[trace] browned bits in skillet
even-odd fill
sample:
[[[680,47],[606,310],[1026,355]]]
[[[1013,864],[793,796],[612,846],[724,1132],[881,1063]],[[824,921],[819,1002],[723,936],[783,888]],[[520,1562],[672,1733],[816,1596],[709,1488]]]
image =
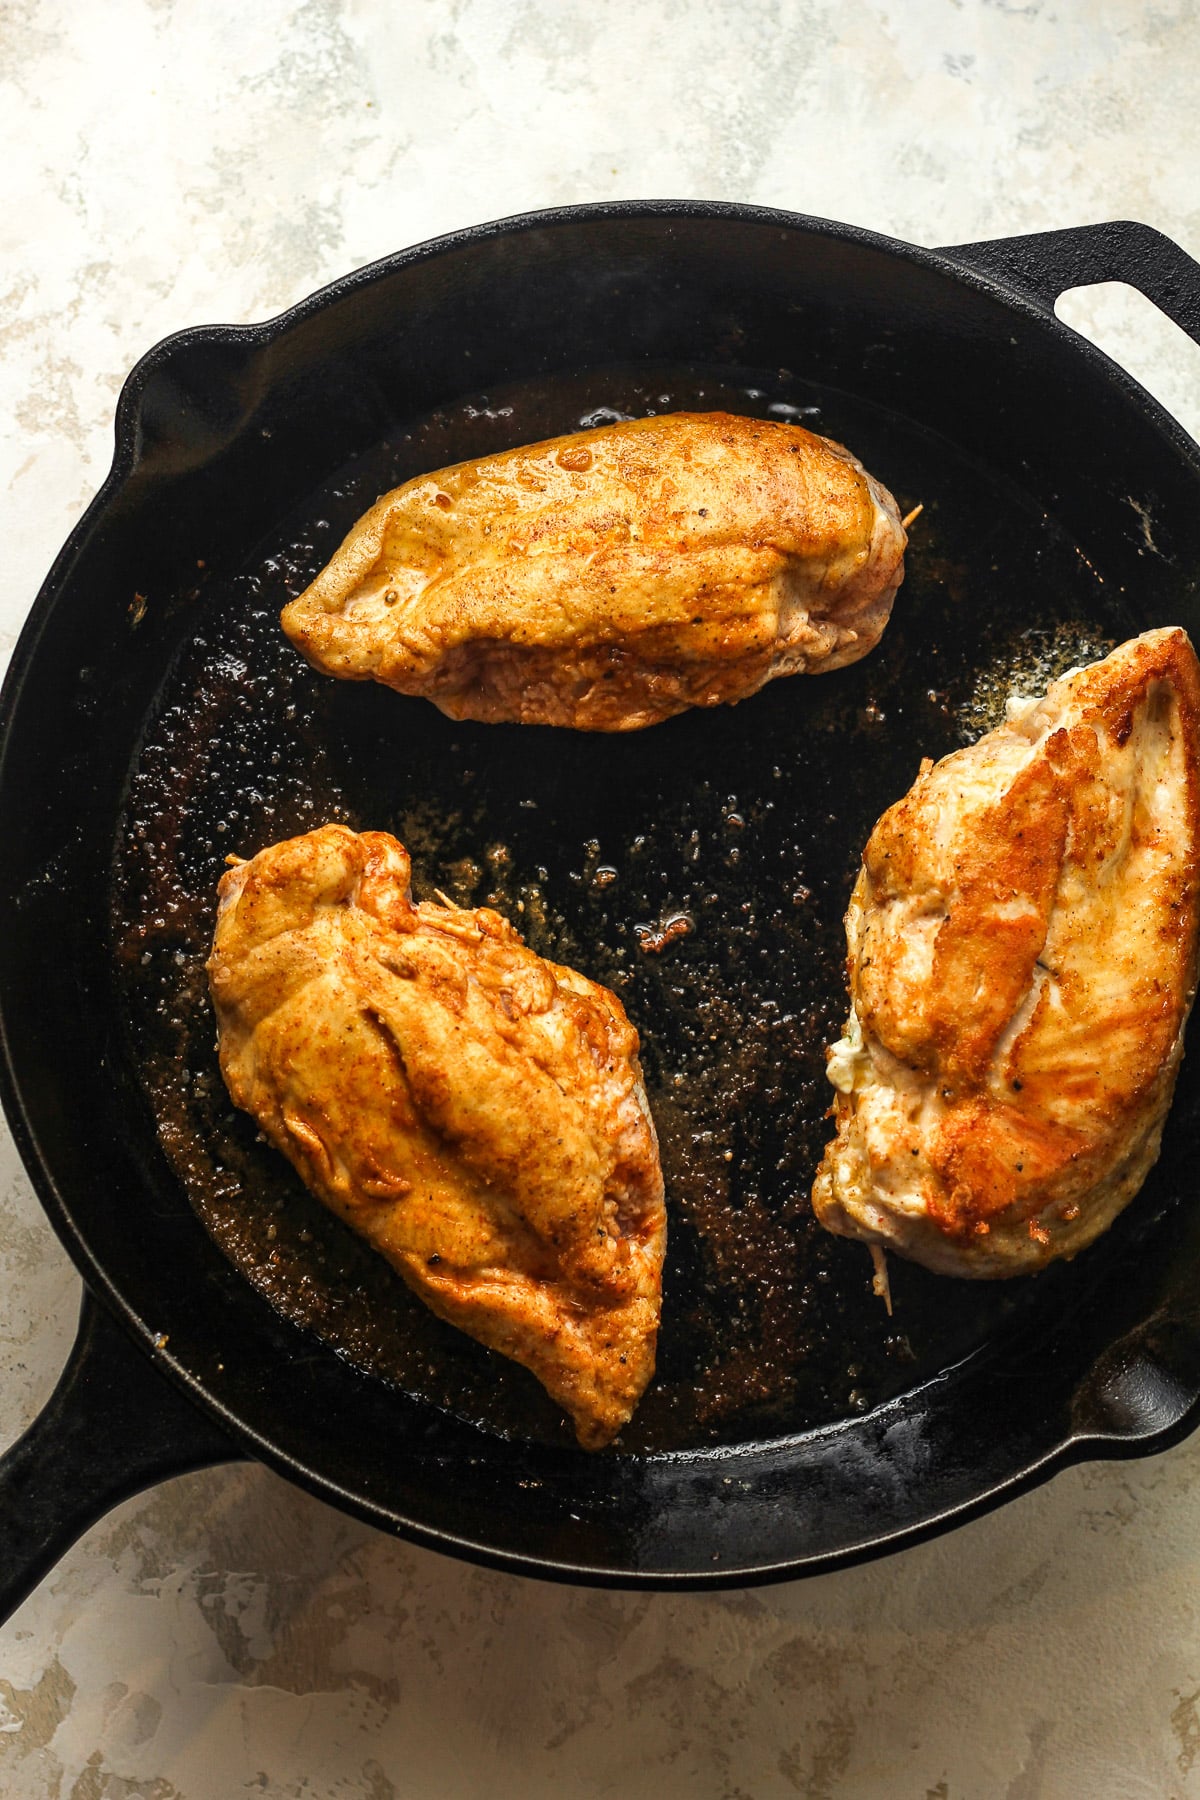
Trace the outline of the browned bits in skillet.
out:
[[[638,949],[645,954],[660,954],[679,939],[688,935],[694,928],[694,922],[688,914],[677,914],[666,919],[657,927],[637,924],[634,928]]]
[[[894,1280],[895,1322],[872,1296],[861,1247],[836,1241],[814,1223],[806,1196],[827,1135],[824,1048],[844,1017],[843,914],[865,836],[913,778],[921,754],[942,755],[998,719],[1009,686],[1029,687],[1129,636],[1128,622],[1039,508],[904,422],[845,395],[783,385],[779,374],[636,369],[523,385],[406,425],[304,502],[257,566],[175,602],[188,638],[150,717],[114,867],[114,929],[128,1030],[165,1149],[203,1220],[238,1268],[280,1309],[360,1367],[492,1430],[569,1445],[569,1428],[532,1379],[429,1316],[386,1265],[305,1192],[294,1172],[230,1105],[220,1078],[202,967],[212,932],[211,895],[225,860],[331,819],[395,832],[413,854],[415,895],[501,910],[536,949],[614,988],[640,1031],[647,1090],[659,1130],[671,1222],[657,1372],[620,1446],[666,1452],[799,1430],[840,1419],[977,1351],[1010,1325],[1025,1336],[1075,1288],[1081,1265],[1047,1271],[1020,1296],[905,1270]],[[775,404],[824,406],[804,422],[851,443],[908,506],[924,498],[919,548],[885,639],[866,662],[815,681],[776,683],[740,707],[684,716],[651,732],[606,738],[449,723],[423,702],[316,677],[283,641],[277,618],[376,495],[426,470],[612,417],[657,408],[763,412]],[[658,956],[638,952],[634,927],[687,912],[697,927]],[[866,730],[855,722],[870,697],[886,717]],[[1007,573],[1015,558],[1025,572],[1017,608]],[[142,630],[156,629],[170,596],[157,596]]]

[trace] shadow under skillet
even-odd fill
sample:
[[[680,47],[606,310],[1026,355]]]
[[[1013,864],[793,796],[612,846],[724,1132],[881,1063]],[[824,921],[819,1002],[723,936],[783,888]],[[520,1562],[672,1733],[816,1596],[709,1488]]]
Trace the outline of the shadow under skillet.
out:
[[[113,921],[128,1028],[162,1143],[205,1226],[235,1264],[277,1307],[363,1369],[489,1431],[565,1444],[571,1430],[530,1375],[435,1319],[382,1260],[321,1206],[228,1098],[219,1074],[204,971],[223,861],[331,820],[394,832],[412,853],[415,895],[496,906],[536,949],[615,988],[640,1032],[646,1084],[661,1141],[670,1223],[657,1375],[618,1448],[664,1453],[786,1435],[854,1415],[1018,1334],[1030,1345],[1085,1303],[1103,1272],[1157,1216],[1152,1190],[1079,1262],[1009,1283],[958,1282],[891,1259],[894,1318],[871,1293],[868,1253],[819,1229],[807,1198],[829,1127],[824,1051],[845,1019],[843,914],[864,842],[879,814],[910,786],[923,756],[941,757],[998,721],[1011,688],[1029,692],[1137,630],[1043,510],[912,422],[778,373],[637,368],[479,395],[400,430],[300,504],[288,527],[238,578],[200,590],[193,629],[167,677],[137,757],[113,867]],[[714,407],[798,421],[847,442],[907,509],[922,501],[893,618],[877,650],[847,671],[777,681],[751,700],[620,737],[448,721],[430,703],[313,674],[285,641],[277,619],[377,494],[423,471],[612,417]]]

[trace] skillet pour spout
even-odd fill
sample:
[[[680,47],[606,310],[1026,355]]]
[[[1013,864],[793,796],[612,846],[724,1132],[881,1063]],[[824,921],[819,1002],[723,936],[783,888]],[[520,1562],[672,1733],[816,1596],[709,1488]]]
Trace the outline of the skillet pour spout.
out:
[[[90,1290],[74,1359],[46,1413],[0,1464],[0,1605],[14,1606],[79,1531],[144,1483],[235,1455],[252,1455],[334,1505],[415,1542],[515,1572],[623,1587],[698,1587],[786,1579],[892,1551],[975,1516],[1083,1457],[1149,1454],[1192,1429],[1200,1400],[1200,1218],[1192,1200],[1200,1057],[1185,1058],[1159,1164],[1128,1214],[1078,1261],[1016,1284],[984,1314],[950,1282],[899,1272],[890,1326],[869,1294],[869,1263],[853,1245],[821,1246],[804,1199],[823,1140],[823,1042],[842,1010],[841,917],[865,832],[919,765],[988,727],[1013,673],[1050,673],[1151,626],[1180,624],[1200,638],[1200,450],[1133,380],[1054,318],[1056,295],[1088,281],[1130,280],[1200,342],[1200,266],[1146,225],[1115,223],[937,251],[789,213],[738,205],[651,202],[558,209],[476,227],[387,257],[260,326],[188,330],[150,351],[119,399],[113,470],[52,568],[14,653],[0,704],[0,816],[7,926],[0,942],[0,1091],[30,1179]],[[223,859],[321,821],[309,808],[416,843],[419,877],[518,905],[539,949],[615,982],[642,1035],[673,1211],[658,1373],[631,1434],[600,1458],[577,1452],[524,1394],[440,1343],[414,1338],[386,1292],[367,1314],[337,1307],[340,1239],[301,1260],[299,1198],[229,1125],[209,1076],[212,1027],[187,987]],[[311,575],[373,481],[573,429],[600,411],[655,411],[664,395],[679,408],[719,403],[841,437],[920,516],[889,633],[867,660],[808,683],[781,682],[720,717],[679,718],[627,745],[438,721],[418,702],[322,684],[261,620]],[[282,1198],[274,1265],[254,1237],[268,1197]],[[305,1273],[308,1314],[278,1271]]]

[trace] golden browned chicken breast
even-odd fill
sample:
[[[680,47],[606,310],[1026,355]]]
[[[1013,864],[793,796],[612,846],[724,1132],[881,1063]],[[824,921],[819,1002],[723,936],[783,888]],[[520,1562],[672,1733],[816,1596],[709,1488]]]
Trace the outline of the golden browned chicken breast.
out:
[[[851,1012],[846,1034],[828,1055],[838,1129],[818,1172],[812,1198],[818,1218],[832,1231],[898,1250],[937,1271],[976,1278],[1015,1275],[1077,1252],[1098,1236],[1139,1189],[1158,1154],[1197,974],[1198,717],[1200,670],[1186,634],[1175,629],[1149,632],[1053,684],[1043,700],[1010,699],[1008,722],[974,745],[924,769],[911,791],[882,817],[869,840],[847,917]]]
[[[342,678],[376,680],[407,694],[426,696],[452,718],[558,725],[605,732],[642,728],[692,707],[742,700],[777,675],[837,668],[864,656],[880,638],[903,573],[904,534],[893,499],[844,448],[797,426],[715,413],[666,415],[611,425],[469,462],[416,479],[385,496],[359,521],[324,571],[281,615],[286,634],[316,668]]]
[[[219,1024],[221,1069],[230,1092],[321,1200],[365,1236],[437,1315],[528,1368],[571,1417],[583,1447],[602,1448],[628,1421],[653,1371],[665,1240],[663,1189],[655,1134],[640,1077],[637,1036],[615,995],[577,973],[536,956],[498,913],[411,902],[409,857],[394,837],[331,825],[265,850],[224,875],[209,976]]]

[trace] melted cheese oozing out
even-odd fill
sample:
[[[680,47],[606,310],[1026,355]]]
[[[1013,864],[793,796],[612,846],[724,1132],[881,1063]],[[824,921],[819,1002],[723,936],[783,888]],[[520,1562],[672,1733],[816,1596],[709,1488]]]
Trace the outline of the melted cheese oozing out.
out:
[[[871,1059],[864,1043],[861,1025],[852,1006],[844,1034],[828,1051],[826,1075],[829,1081],[840,1093],[848,1094],[865,1085],[871,1074]]]

